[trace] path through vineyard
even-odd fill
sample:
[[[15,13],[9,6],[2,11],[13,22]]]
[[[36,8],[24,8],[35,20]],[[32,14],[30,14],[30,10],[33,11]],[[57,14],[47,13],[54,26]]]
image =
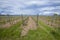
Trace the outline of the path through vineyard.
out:
[[[35,21],[31,18],[33,17],[29,17],[28,20],[27,25],[26,26],[22,26],[22,29],[21,36],[23,36],[27,35],[28,31],[31,30],[36,30],[37,28]]]

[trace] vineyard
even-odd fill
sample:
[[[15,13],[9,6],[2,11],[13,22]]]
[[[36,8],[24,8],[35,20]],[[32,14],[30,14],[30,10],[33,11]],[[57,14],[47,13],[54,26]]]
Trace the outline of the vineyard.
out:
[[[8,15],[10,16],[0,16],[0,40],[60,40],[60,16],[35,16],[37,15],[33,16],[35,15],[29,16],[23,16],[25,15],[17,16],[12,16]]]

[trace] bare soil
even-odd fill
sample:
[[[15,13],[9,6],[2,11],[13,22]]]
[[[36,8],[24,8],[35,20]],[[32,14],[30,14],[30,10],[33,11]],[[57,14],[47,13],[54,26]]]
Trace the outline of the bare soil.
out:
[[[26,26],[22,26],[22,30],[21,35],[22,36],[28,35],[27,34],[29,30],[36,30],[37,28],[35,21],[30,17],[29,16],[28,21]]]
[[[39,19],[50,26],[55,27],[56,27],[58,26],[59,25],[52,22],[49,21],[48,23],[48,20],[44,19],[46,18],[41,18]]]
[[[0,28],[8,28],[12,26],[14,24],[15,24],[21,20],[22,19],[18,19],[10,22],[5,23],[7,24],[0,25]]]

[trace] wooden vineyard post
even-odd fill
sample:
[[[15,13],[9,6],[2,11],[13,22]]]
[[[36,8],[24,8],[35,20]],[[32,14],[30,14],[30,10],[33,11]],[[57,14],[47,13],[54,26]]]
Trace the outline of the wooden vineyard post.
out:
[[[53,15],[51,18],[51,27],[53,23],[53,17],[52,19]]]
[[[39,14],[37,12],[37,23],[36,21],[37,25],[38,27],[38,20]]]
[[[21,15],[22,19],[22,25],[24,25],[24,22],[23,15]]]
[[[58,24],[55,22],[59,22],[58,21],[57,17],[58,19],[57,14],[54,14],[54,23],[56,23],[56,26],[55,26],[58,32]]]
[[[56,21],[57,23],[58,21],[58,15],[56,15]],[[58,27],[59,27],[58,23],[57,24],[57,30],[58,32]]]
[[[7,22],[10,22],[10,18],[8,13],[7,16],[7,20],[8,18]]]
[[[49,18],[47,23],[49,26],[49,20],[50,20]],[[49,17],[49,16],[48,15],[48,17]]]

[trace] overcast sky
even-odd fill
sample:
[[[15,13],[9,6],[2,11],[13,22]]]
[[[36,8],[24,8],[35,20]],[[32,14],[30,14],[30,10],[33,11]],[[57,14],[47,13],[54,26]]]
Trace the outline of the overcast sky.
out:
[[[58,14],[60,14],[60,0],[0,0],[0,12],[1,14],[5,14],[18,15],[22,14],[29,15],[36,15],[38,13],[41,15],[51,15],[55,13]]]

